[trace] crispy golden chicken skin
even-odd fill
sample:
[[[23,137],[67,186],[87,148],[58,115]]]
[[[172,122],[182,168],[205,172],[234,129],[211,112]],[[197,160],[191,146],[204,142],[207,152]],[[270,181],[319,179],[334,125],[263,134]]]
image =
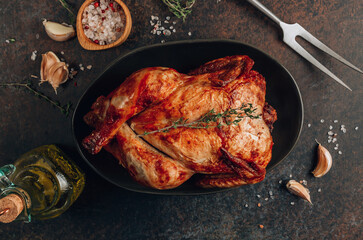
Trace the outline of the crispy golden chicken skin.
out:
[[[247,56],[238,55],[217,59],[207,63],[187,74],[178,73],[174,68],[156,67],[142,69],[132,74],[116,89],[106,97],[100,96],[93,105],[91,110],[84,118],[85,122],[94,128],[93,132],[83,140],[83,145],[91,154],[97,154],[103,147],[117,158],[135,180],[144,185],[159,189],[168,189],[177,187],[186,181],[194,174],[199,173],[196,185],[203,187],[230,187],[261,182],[265,176],[265,168],[271,159],[273,142],[271,132],[277,117],[276,110],[265,102],[266,84],[264,77],[252,69],[254,62]],[[236,124],[197,129],[184,127],[172,129],[168,132],[158,132],[142,136],[143,132],[151,132],[171,125],[180,118],[188,119],[188,122],[196,121],[212,109],[217,113],[240,107],[244,104],[251,104],[259,118],[252,118],[246,117]]]

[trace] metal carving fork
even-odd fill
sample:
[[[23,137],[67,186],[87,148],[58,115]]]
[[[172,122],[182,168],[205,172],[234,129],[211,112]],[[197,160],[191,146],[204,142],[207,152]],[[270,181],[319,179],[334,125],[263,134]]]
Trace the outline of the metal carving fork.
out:
[[[257,0],[246,0],[264,13],[280,26],[283,32],[283,41],[303,57],[325,73],[342,85],[351,91],[353,91],[346,84],[324,66],[318,61],[310,54],[300,45],[296,42],[295,37],[300,36],[318,48],[332,56],[348,66],[361,73],[363,73],[360,69],[356,67],[352,64],[336,53],[316,38],[301,26],[297,23],[292,24],[288,24],[282,21],[276,16]]]

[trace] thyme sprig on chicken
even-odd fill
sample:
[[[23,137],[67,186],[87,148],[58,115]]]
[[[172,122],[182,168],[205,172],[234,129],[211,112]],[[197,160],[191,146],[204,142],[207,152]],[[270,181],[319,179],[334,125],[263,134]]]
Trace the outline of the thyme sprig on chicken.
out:
[[[4,87],[5,88],[7,87],[24,88],[32,93],[36,96],[48,102],[55,107],[61,111],[64,115],[68,116],[71,110],[71,103],[67,103],[67,104],[63,106],[58,102],[53,100],[47,96],[33,88],[30,81],[23,83],[0,83],[0,87]]]
[[[248,103],[249,104],[242,104],[242,106],[238,108],[233,109],[229,109],[221,113],[216,113],[214,109],[212,109],[201,117],[201,118],[197,120],[192,122],[188,122],[189,119],[182,117],[180,118],[171,125],[160,129],[144,133],[137,136],[143,136],[159,132],[168,132],[173,129],[179,128],[180,127],[184,127],[196,129],[207,129],[211,127],[215,127],[220,128],[223,126],[236,125],[236,127],[243,118],[248,117],[252,119],[257,119],[261,116],[256,114],[257,108],[254,108],[252,104]],[[228,119],[232,118],[232,120]]]
[[[169,8],[169,9],[173,14],[179,18],[182,18],[184,23],[186,18],[192,11],[191,9],[195,3],[196,0],[162,0]]]

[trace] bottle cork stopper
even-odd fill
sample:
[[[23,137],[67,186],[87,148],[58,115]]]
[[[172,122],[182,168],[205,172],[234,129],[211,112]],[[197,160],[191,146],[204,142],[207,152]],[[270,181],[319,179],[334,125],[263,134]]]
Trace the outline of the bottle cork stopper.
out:
[[[7,223],[14,221],[23,210],[24,207],[22,199],[19,195],[15,194],[10,194],[0,200],[0,222]]]

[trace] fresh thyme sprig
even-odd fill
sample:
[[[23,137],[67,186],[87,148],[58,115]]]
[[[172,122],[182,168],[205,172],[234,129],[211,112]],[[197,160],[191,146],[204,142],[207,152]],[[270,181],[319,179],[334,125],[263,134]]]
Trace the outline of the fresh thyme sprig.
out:
[[[196,0],[184,0],[186,1],[178,0],[162,0],[169,8],[169,9],[173,14],[179,18],[182,18],[184,23],[186,18],[192,11],[191,9],[195,3]]]
[[[31,81],[24,83],[0,83],[0,86],[3,87],[13,87],[18,88],[23,87],[32,93],[36,96],[48,102],[61,111],[64,115],[68,116],[71,110],[71,103],[67,103],[67,104],[63,106],[58,102],[51,99],[47,96],[40,92],[36,90],[31,86]]]
[[[69,3],[68,4],[66,0],[58,0],[61,4],[68,12],[68,14],[70,19],[70,23],[72,26],[75,22],[75,15],[72,7]]]
[[[179,128],[180,127],[184,127],[196,129],[207,129],[213,127],[221,128],[222,126],[237,125],[243,118],[248,117],[252,119],[257,119],[261,116],[255,114],[257,108],[253,108],[253,106],[250,102],[249,104],[244,104],[239,108],[229,109],[221,113],[216,113],[213,109],[205,114],[198,120],[188,123],[188,119],[183,118],[183,117],[172,123],[172,125],[156,130],[144,133],[137,136],[143,136],[159,132],[168,132],[173,129]],[[222,123],[221,119],[225,119],[225,123]],[[234,118],[231,122],[228,118]],[[211,123],[218,123],[219,124],[213,124]]]

